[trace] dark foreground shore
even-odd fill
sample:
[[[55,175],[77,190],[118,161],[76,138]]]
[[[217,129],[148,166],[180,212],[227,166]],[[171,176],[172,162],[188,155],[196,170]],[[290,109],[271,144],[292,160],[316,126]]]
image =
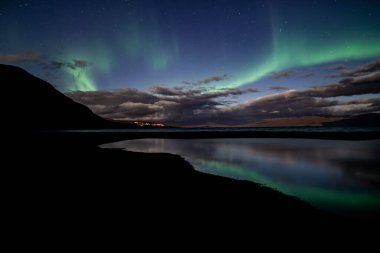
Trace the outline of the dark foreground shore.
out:
[[[145,229],[180,231],[191,229],[200,229],[202,233],[231,233],[234,229],[263,227],[283,230],[285,225],[310,230],[317,228],[328,228],[328,233],[333,233],[345,227],[373,225],[373,221],[352,220],[319,210],[300,200],[254,183],[229,179],[197,172],[181,157],[169,154],[147,154],[97,148],[99,144],[120,140],[120,135],[106,134],[58,133],[21,135],[9,147],[15,158],[9,156],[10,164],[4,174],[10,187],[7,192],[11,199],[13,211],[30,229],[37,225],[50,229],[58,228],[69,229],[80,227],[87,230],[110,229],[115,226],[134,231]]]

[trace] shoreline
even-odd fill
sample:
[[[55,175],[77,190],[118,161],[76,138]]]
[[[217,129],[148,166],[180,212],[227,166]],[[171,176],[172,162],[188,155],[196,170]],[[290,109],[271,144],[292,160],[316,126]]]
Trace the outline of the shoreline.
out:
[[[120,217],[127,214],[132,217],[138,217],[152,223],[166,220],[171,223],[180,219],[184,227],[194,225],[186,217],[190,215],[197,225],[213,226],[220,222],[231,225],[244,223],[248,226],[266,223],[277,224],[293,224],[294,221],[301,222],[301,227],[320,227],[328,225],[336,228],[347,225],[372,226],[373,220],[355,220],[317,209],[308,203],[257,183],[227,178],[203,173],[196,170],[179,155],[164,153],[143,153],[114,149],[103,149],[97,146],[104,143],[130,139],[158,137],[165,138],[195,138],[194,133],[183,135],[161,135],[153,134],[149,136],[130,134],[58,133],[60,134],[44,133],[17,137],[32,148],[21,149],[19,145],[15,150],[20,157],[12,166],[22,168],[15,172],[10,170],[13,185],[19,188],[16,195],[22,196],[27,203],[37,206],[37,210],[65,205],[64,210],[55,209],[54,215],[59,215],[71,208],[77,208],[78,212],[93,213],[97,215],[104,214]],[[220,138],[226,138],[226,135],[216,134]],[[211,136],[201,136],[201,138],[211,138]]]
[[[60,142],[72,142],[78,145],[91,146],[130,139],[153,138],[174,138],[183,139],[226,138],[286,138],[309,139],[340,140],[371,140],[380,139],[380,131],[362,132],[276,132],[260,131],[254,132],[250,131],[232,132],[217,132],[213,131],[195,132],[191,131],[181,132],[102,132],[85,132],[55,131],[45,132],[44,131],[28,133],[25,137],[31,137],[48,142],[49,139],[53,139]]]

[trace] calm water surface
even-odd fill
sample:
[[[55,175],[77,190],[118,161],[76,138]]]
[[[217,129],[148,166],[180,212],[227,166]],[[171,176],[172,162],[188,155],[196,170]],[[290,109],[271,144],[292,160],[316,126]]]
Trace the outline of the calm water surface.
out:
[[[248,180],[265,185],[278,190],[286,194],[295,196],[320,208],[348,215],[363,215],[380,212],[380,140],[360,141],[293,139],[245,139],[143,139],[123,141],[102,145],[103,148],[122,148],[130,151],[156,153],[171,153],[180,155],[193,165],[195,169],[204,172],[239,179]]]
[[[345,132],[351,133],[364,132],[380,132],[380,127],[260,127],[244,128],[238,127],[234,128],[230,127],[228,128],[137,128],[115,129],[93,129],[71,130],[63,130],[63,132],[76,132],[85,133],[89,132],[98,133],[98,132],[103,133],[105,132],[110,133],[140,133],[138,132],[148,133],[153,132],[166,133],[175,132],[173,133],[200,132],[228,132],[226,133],[235,132],[312,132],[320,133],[329,132],[338,132],[336,133]]]

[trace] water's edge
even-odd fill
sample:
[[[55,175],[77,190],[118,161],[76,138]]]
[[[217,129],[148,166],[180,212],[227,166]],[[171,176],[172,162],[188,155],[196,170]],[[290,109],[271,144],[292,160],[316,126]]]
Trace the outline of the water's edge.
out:
[[[380,208],[380,190],[372,187],[372,183],[364,177],[355,176],[356,171],[365,176],[364,172],[370,174],[376,172],[376,180],[378,180],[378,172],[372,170],[380,162],[374,159],[373,153],[379,151],[379,141],[345,141],[302,139],[295,139],[291,141],[287,139],[246,138],[238,139],[174,139],[155,138],[151,139],[138,139],[105,144],[99,147],[106,148],[119,148],[132,152],[155,153],[165,153],[177,155],[186,160],[194,170],[204,173],[256,183],[280,192],[286,195],[295,197],[316,207],[331,211],[336,210],[345,211],[348,207],[354,210],[364,209],[360,206]],[[371,170],[366,170],[367,164],[357,163],[354,172],[351,167],[345,168],[352,158],[363,162],[372,161]],[[338,206],[335,202],[341,202]]]

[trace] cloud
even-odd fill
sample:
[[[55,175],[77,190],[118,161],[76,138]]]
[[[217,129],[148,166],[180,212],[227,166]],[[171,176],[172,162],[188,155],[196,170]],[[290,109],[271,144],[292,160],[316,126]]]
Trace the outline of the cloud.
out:
[[[164,119],[164,118],[168,112],[168,107],[172,106],[170,105],[175,105],[175,102],[165,101],[159,101],[152,104],[138,103],[129,101],[119,105],[120,111],[115,113],[114,116],[117,116],[118,112],[121,119],[125,118],[123,111],[128,111],[128,118],[133,117],[131,118],[136,118],[142,120],[160,120]]]
[[[70,68],[74,70],[79,69],[84,69],[92,65],[92,63],[88,61],[84,60],[73,59],[73,60],[67,62],[57,61],[52,61],[49,63],[42,63],[40,64],[41,66],[44,70],[57,71],[65,67],[66,67]]]
[[[288,118],[295,117],[299,118],[311,116],[320,117],[330,117],[349,116],[362,113],[377,112],[380,110],[379,101],[350,101],[342,102],[335,98],[322,98],[310,97],[296,91],[289,91],[272,95],[252,100],[218,112],[213,116],[219,120],[213,121],[220,124],[230,123],[236,125],[246,125],[268,119],[281,118]]]
[[[325,78],[339,78],[340,76],[340,74],[339,74],[333,73],[335,74],[331,74],[325,75]]]
[[[73,61],[69,66],[69,67],[74,68],[86,68],[92,65],[92,63],[88,61],[84,60],[81,60],[73,59]]]
[[[212,76],[207,78],[203,80],[195,81],[197,82],[182,81],[183,84],[190,85],[203,85],[208,84],[214,82],[219,82],[225,80],[226,80],[230,77],[226,74],[218,76]]]
[[[303,74],[299,77],[303,78],[307,78],[315,76],[314,75],[314,73],[306,73],[304,74]]]
[[[141,91],[134,89],[122,89],[110,91],[96,91],[88,92],[78,91],[67,93],[68,96],[79,102],[88,106],[96,113],[107,118],[123,120],[139,120],[169,122],[169,123],[190,122],[196,119],[206,118],[213,111],[228,104],[230,102],[223,99],[231,96],[235,96],[258,91],[254,88],[244,89],[227,89],[210,92],[205,92],[205,90],[192,87],[192,89],[175,87],[172,88],[161,85],[155,85],[149,89],[149,92]]]
[[[66,66],[66,64],[62,62],[54,61],[49,62],[51,63],[41,63],[40,65],[42,69],[46,70],[55,71],[59,70],[65,66]]]
[[[341,72],[341,76],[344,77],[353,77],[357,76],[366,75],[375,71],[380,71],[380,59],[379,59],[358,67],[352,70],[346,70]]]
[[[360,66],[357,67],[351,70],[344,70],[339,73],[331,74],[327,75],[326,77],[330,78],[347,77],[355,77],[365,75],[372,73],[376,71],[380,71],[380,59],[376,60],[375,60],[367,64]]]
[[[28,52],[23,52],[12,54],[0,54],[0,61],[1,63],[10,64],[15,64],[20,62],[31,61],[37,61],[41,59],[42,58],[42,54],[38,52],[34,51],[26,51]]]
[[[66,94],[75,100],[87,105],[103,105],[109,107],[118,105],[128,101],[133,102],[139,102],[149,104],[154,103],[160,100],[158,97],[149,93],[135,89],[129,88],[124,89],[119,89],[108,91],[87,91],[89,92],[81,91],[73,91]]]
[[[182,86],[184,87],[177,86],[173,87],[169,87],[162,85],[155,85],[148,90],[155,95],[168,96],[177,96],[196,97],[213,98],[234,95],[241,95],[247,93],[253,92],[257,92],[258,90],[254,88],[250,88],[242,90],[243,89],[229,89],[231,88],[216,90],[218,91],[210,91],[206,88],[198,87],[197,88],[190,86]]]
[[[344,117],[362,113],[380,112],[380,97],[370,98],[356,98],[357,95],[380,95],[380,71],[367,72],[361,70],[363,74],[347,78],[328,84],[302,90],[290,90],[286,87],[276,86],[271,88],[282,92],[260,97],[239,103],[233,102],[235,97],[258,90],[254,89],[227,89],[211,90],[204,87],[189,85],[170,87],[163,85],[155,85],[147,91],[142,91],[134,89],[123,89],[108,91],[80,92],[80,91],[68,93],[71,98],[90,107],[93,111],[106,118],[129,120],[157,121],[171,125],[186,126],[215,125],[233,126],[253,124],[267,119],[282,118],[323,117]]]
[[[372,104],[374,106],[380,106],[380,98],[368,98],[366,99],[356,99],[345,102],[342,102],[342,104]]]
[[[289,90],[289,88],[284,86],[273,86],[269,88],[272,90],[279,91]]]
[[[370,104],[354,104],[350,105],[338,105],[330,107],[329,109],[333,114],[338,116],[340,115],[353,114],[358,113],[369,110],[372,105]]]
[[[337,83],[315,87],[301,92],[302,94],[307,95],[311,97],[330,97],[349,96],[367,94],[380,94],[380,71],[365,75],[352,78],[343,79]]]
[[[245,117],[250,117],[256,119],[268,117],[268,114],[278,114],[282,117],[295,116],[293,115],[302,116],[319,114],[320,110],[327,107],[336,105],[338,102],[333,99],[326,99],[310,97],[299,92],[294,90],[290,90],[285,92],[271,95],[255,99],[238,105],[227,110],[228,113],[232,115],[245,115]]]
[[[294,71],[290,70],[286,71],[278,72],[274,72],[271,74],[271,78],[275,79],[288,78],[294,75],[295,73]]]
[[[368,98],[366,99],[355,99],[347,101],[340,101],[339,104],[333,107],[329,108],[332,112],[334,115],[338,115],[338,116],[342,114],[344,115],[351,114],[359,114],[365,112],[376,112],[380,111],[380,98]]]
[[[325,70],[341,70],[346,69],[347,65],[345,64],[335,64],[327,66],[326,66],[321,69]]]
[[[275,113],[282,117],[297,116],[339,115],[350,112],[370,112],[379,110],[379,106],[380,98],[368,100],[349,100],[342,103],[338,98],[341,96],[350,96],[368,94],[380,94],[380,71],[366,75],[349,79],[344,79],[337,83],[301,90],[292,90],[263,97],[246,102],[226,110],[227,116],[232,117],[238,115],[242,117],[256,119],[260,118],[269,113]]]
[[[205,89],[190,89],[184,90],[187,88],[185,87],[178,87],[170,88],[163,85],[156,85],[154,86],[153,86],[149,89],[151,93],[158,95],[169,96],[187,96],[196,94],[200,94]]]

